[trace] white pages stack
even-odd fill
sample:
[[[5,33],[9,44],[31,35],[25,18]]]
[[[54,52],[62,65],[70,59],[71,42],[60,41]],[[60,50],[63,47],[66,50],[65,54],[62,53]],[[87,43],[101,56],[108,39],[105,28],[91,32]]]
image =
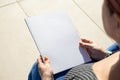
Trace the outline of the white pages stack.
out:
[[[81,64],[91,61],[91,60],[86,50],[83,48],[79,46],[80,37],[72,23],[72,22],[65,12],[53,12],[55,13],[51,13],[45,14],[41,16],[37,16],[26,18],[25,20],[28,27],[34,40],[39,51],[42,56],[46,56],[50,59],[51,65],[53,69],[54,74],[58,73],[65,70],[69,69],[78,65]]]

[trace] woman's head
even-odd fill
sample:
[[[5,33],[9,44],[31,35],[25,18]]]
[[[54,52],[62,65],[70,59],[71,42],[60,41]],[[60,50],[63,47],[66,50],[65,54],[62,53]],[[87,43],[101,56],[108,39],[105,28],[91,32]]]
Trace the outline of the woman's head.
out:
[[[102,15],[103,19],[103,22],[106,33],[112,38],[120,44],[120,0],[104,0],[103,9],[103,17]]]

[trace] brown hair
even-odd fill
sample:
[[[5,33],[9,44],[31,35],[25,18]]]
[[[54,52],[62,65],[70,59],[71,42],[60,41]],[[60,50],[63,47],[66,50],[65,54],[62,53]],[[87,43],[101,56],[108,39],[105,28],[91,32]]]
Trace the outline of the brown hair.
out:
[[[107,0],[108,2],[108,6],[109,4],[110,9],[112,9],[112,11],[113,11],[119,15],[120,17],[120,0]]]

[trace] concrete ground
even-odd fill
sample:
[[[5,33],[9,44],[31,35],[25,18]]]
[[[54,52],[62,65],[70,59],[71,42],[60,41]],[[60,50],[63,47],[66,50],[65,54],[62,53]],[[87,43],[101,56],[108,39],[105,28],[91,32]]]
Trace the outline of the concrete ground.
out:
[[[67,12],[72,21],[79,33],[81,37],[90,39],[94,41],[100,45],[101,46],[105,48],[114,42],[105,34],[102,23],[101,12],[102,4],[103,0],[0,0],[0,55],[1,53],[0,60],[0,80],[27,80],[27,77],[30,69],[33,63],[36,61],[37,57],[39,54],[33,40],[27,27],[24,21],[24,18],[31,16],[40,15],[45,13],[63,10]]]

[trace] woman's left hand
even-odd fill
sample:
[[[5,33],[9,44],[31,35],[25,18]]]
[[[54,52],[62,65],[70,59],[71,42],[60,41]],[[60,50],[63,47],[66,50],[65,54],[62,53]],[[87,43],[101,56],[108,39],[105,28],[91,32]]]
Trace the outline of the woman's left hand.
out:
[[[100,60],[105,58],[107,54],[107,50],[104,49],[100,47],[94,42],[90,40],[86,39],[81,39],[80,44],[80,46],[84,47],[87,51],[90,57],[97,60]]]

